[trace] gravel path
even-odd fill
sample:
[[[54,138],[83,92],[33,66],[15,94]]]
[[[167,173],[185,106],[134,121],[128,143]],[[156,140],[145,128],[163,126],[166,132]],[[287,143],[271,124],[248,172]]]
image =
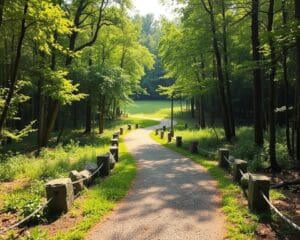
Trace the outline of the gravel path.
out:
[[[151,131],[154,127],[150,128],[142,129],[132,132],[125,137],[125,143],[129,150],[137,160],[138,166],[138,175],[132,188],[129,193],[115,210],[112,214],[108,215],[104,220],[92,229],[86,239],[89,240],[146,240],[150,239],[161,240],[173,240],[177,239],[184,240],[213,240],[224,239],[225,233],[225,221],[220,209],[220,198],[215,188],[216,184],[203,168],[189,159],[178,154],[161,146],[151,139],[149,135]]]

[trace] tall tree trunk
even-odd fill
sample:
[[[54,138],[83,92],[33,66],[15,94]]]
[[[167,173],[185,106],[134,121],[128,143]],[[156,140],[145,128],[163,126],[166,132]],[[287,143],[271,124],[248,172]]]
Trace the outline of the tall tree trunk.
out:
[[[226,96],[224,79],[222,65],[221,54],[218,43],[217,32],[216,28],[215,15],[212,1],[208,0],[209,9],[205,4],[203,0],[202,1],[202,3],[205,9],[208,13],[210,17],[211,30],[213,39],[213,47],[215,55],[216,61],[217,73],[218,79],[219,91],[221,103],[221,107],[223,122],[226,139],[231,142],[232,134],[232,133],[230,125],[228,106],[228,100]]]
[[[300,38],[299,34],[296,38],[296,90],[297,94],[296,105],[296,152],[297,164],[299,168],[300,166]],[[298,22],[300,22],[300,0],[295,0],[295,17]]]
[[[260,55],[259,26],[259,21],[258,17],[259,9],[259,0],[252,0],[252,9],[251,13],[252,17],[252,23],[251,28],[252,34],[251,38],[252,40],[252,44],[253,60],[255,65],[253,71],[254,93],[254,100],[253,104],[254,112],[254,126],[255,140],[255,144],[259,146],[263,146],[263,134],[262,115],[263,117],[262,108],[263,110],[262,103],[262,83],[261,78],[260,59]]]
[[[193,120],[195,117],[195,99],[193,96],[191,99],[191,113]]]
[[[44,80],[40,79],[38,81],[38,118],[37,116],[38,122],[37,120],[38,126],[38,132],[37,136],[38,150],[37,154],[39,155],[40,151],[43,146],[43,137],[44,133],[46,109],[45,108],[45,97],[43,93],[42,86],[43,88],[43,81]]]
[[[204,97],[201,95],[199,99],[199,107],[200,123],[199,121],[201,129],[205,129],[206,127],[205,119],[204,104]]]
[[[232,98],[230,82],[229,67],[228,49],[227,38],[227,25],[225,5],[225,1],[221,1],[222,3],[222,7],[223,27],[223,50],[224,54],[223,58],[224,64],[224,76],[226,88],[226,90],[228,102],[229,118],[230,126],[232,132],[232,136],[235,137],[236,133],[235,132],[235,123],[233,109],[232,102]]]
[[[88,96],[86,104],[86,111],[85,132],[83,132],[87,134],[91,133],[92,127],[92,103],[91,96]]]
[[[2,25],[3,15],[3,11],[5,0],[0,0],[0,29]]]
[[[105,96],[101,96],[100,98],[99,109],[99,134],[102,134],[104,131],[104,126],[106,110],[106,98]]]
[[[283,72],[284,92],[284,100],[286,108],[285,115],[286,135],[286,140],[287,148],[289,156],[293,158],[294,157],[294,153],[291,144],[290,130],[290,126],[289,111],[290,113],[289,106],[289,88],[288,73],[287,60],[288,50],[286,46],[283,46],[282,51],[282,58]],[[283,26],[287,26],[287,13],[285,4],[285,0],[282,0],[282,12]]]
[[[46,147],[50,138],[52,130],[53,130],[58,113],[60,106],[60,105],[57,101],[49,100],[47,114],[47,118],[45,122],[45,126],[43,130],[44,130],[43,136],[42,147]]]
[[[276,70],[276,56],[274,42],[273,37],[271,36],[273,28],[274,10],[274,0],[269,0],[268,21],[267,28],[268,34],[269,32],[268,40],[271,53],[270,56],[271,60],[270,58],[271,67],[270,65],[269,84],[269,153],[271,168],[273,171],[277,171],[279,168],[276,158],[276,134],[275,105],[275,101],[276,95],[275,97],[276,88],[274,78],[275,80]]]
[[[28,9],[28,0],[26,0],[24,4],[23,13],[23,17],[21,23],[20,35],[19,36],[16,52],[16,56],[14,61],[12,61],[12,70],[10,76],[10,83],[8,93],[5,99],[4,107],[2,112],[0,116],[0,136],[2,133],[3,127],[8,114],[9,108],[14,94],[17,81],[17,77],[22,51],[23,42],[25,37],[26,29],[26,17]]]

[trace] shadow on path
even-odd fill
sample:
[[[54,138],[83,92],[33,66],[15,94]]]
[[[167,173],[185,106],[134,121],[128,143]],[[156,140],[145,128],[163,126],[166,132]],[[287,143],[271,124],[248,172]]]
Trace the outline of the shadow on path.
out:
[[[151,139],[149,135],[153,128],[141,129],[128,134],[125,139],[125,143],[132,154],[137,161],[138,167],[138,175],[131,190],[116,210],[101,223],[91,231],[87,239],[115,240],[120,239],[162,239],[166,240],[181,239],[223,239],[225,230],[224,218],[220,210],[220,200],[216,188],[216,184],[201,166],[184,157],[161,146]],[[166,121],[162,124],[167,125]]]

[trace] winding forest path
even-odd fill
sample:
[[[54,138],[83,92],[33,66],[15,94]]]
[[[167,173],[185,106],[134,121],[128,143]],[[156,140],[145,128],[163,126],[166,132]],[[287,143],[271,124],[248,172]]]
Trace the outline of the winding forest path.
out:
[[[217,185],[204,169],[199,165],[187,158],[161,146],[152,139],[148,134],[157,126],[144,129],[140,129],[132,132],[125,137],[125,143],[127,147],[137,161],[138,167],[138,174],[134,184],[131,190],[113,213],[108,216],[91,230],[87,238],[89,240],[146,240],[150,239],[161,240],[173,240],[178,239],[183,240],[200,240],[223,239],[225,235],[225,221],[220,209],[220,198],[215,186]],[[164,125],[168,124],[165,120]]]

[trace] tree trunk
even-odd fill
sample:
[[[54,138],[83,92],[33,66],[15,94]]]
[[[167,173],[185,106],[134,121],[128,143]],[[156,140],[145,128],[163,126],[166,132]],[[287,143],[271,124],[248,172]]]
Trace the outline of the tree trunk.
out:
[[[45,123],[45,101],[45,97],[42,91],[42,89],[43,83],[41,79],[39,79],[38,84],[38,118],[37,116],[38,122],[37,120],[38,128],[37,140],[38,146],[38,154],[37,152],[38,156],[40,152],[42,147],[43,147],[43,138]]]
[[[105,114],[102,112],[100,112],[99,115],[99,134],[103,134],[104,132],[104,118]]]
[[[294,157],[294,153],[291,144],[290,129],[290,125],[289,120],[290,122],[289,115],[289,90],[288,73],[287,60],[288,50],[286,46],[283,46],[282,51],[282,62],[283,72],[284,92],[284,100],[286,108],[285,115],[286,135],[286,140],[287,148],[289,156],[293,158]],[[284,0],[282,2],[282,12],[283,26],[286,26],[287,22],[287,13],[285,4]]]
[[[296,90],[297,94],[296,105],[296,154],[297,164],[299,168],[300,166],[300,38],[299,34],[296,38]],[[295,16],[296,20],[300,22],[300,0],[295,0]]]
[[[90,134],[92,129],[92,104],[91,97],[90,95],[87,99],[86,106],[86,123],[85,132],[83,133],[87,134]]]
[[[277,171],[279,169],[276,158],[276,131],[275,108],[275,94],[276,88],[274,78],[275,80],[276,70],[276,56],[274,42],[273,37],[269,34],[268,40],[271,53],[270,56],[271,57],[270,62],[271,62],[269,78],[269,153],[271,168],[273,171]],[[274,9],[274,0],[270,0],[269,3],[268,18],[268,22],[267,31],[271,34],[273,29]]]
[[[195,99],[193,96],[191,99],[191,115],[194,120],[195,117]]]
[[[222,3],[222,7],[223,27],[223,50],[224,54],[223,58],[224,64],[224,76],[226,88],[227,98],[228,102],[229,120],[232,135],[234,138],[236,134],[235,131],[235,125],[233,109],[232,104],[232,98],[230,82],[229,67],[228,53],[227,34],[227,25],[226,18],[225,5],[225,1],[221,1]]]
[[[200,114],[199,112],[200,116],[200,126],[202,129],[206,128],[205,120],[204,107],[204,97],[202,96],[201,95],[199,101],[199,105],[200,109],[199,110]]]
[[[212,1],[208,0],[209,8],[208,12],[210,16],[211,29],[212,33],[213,41],[213,47],[215,55],[216,61],[217,73],[218,79],[219,91],[221,103],[221,107],[223,122],[226,139],[231,142],[232,134],[229,119],[228,103],[228,99],[226,98],[225,89],[224,79],[222,66],[221,53],[219,48],[217,35],[215,19],[214,11]]]
[[[0,0],[0,29],[2,25],[3,15],[3,11],[5,0]]]
[[[4,107],[2,112],[0,116],[0,136],[1,136],[5,121],[7,117],[12,98],[15,92],[15,87],[17,82],[17,78],[18,70],[22,53],[23,39],[24,41],[26,30],[26,17],[28,9],[28,0],[26,0],[24,6],[23,13],[23,17],[21,23],[20,35],[18,41],[16,52],[16,56],[14,61],[12,61],[12,70],[10,76],[10,83],[8,93],[6,98],[5,99]]]
[[[251,37],[252,41],[252,45],[253,59],[255,66],[253,71],[254,93],[254,100],[253,104],[254,112],[254,126],[255,140],[255,144],[262,147],[263,145],[263,133],[262,118],[263,114],[262,109],[262,83],[261,78],[260,59],[260,55],[259,26],[259,21],[258,17],[259,7],[259,0],[252,0],[252,9],[251,13],[252,17],[252,23],[251,27],[252,35]]]

